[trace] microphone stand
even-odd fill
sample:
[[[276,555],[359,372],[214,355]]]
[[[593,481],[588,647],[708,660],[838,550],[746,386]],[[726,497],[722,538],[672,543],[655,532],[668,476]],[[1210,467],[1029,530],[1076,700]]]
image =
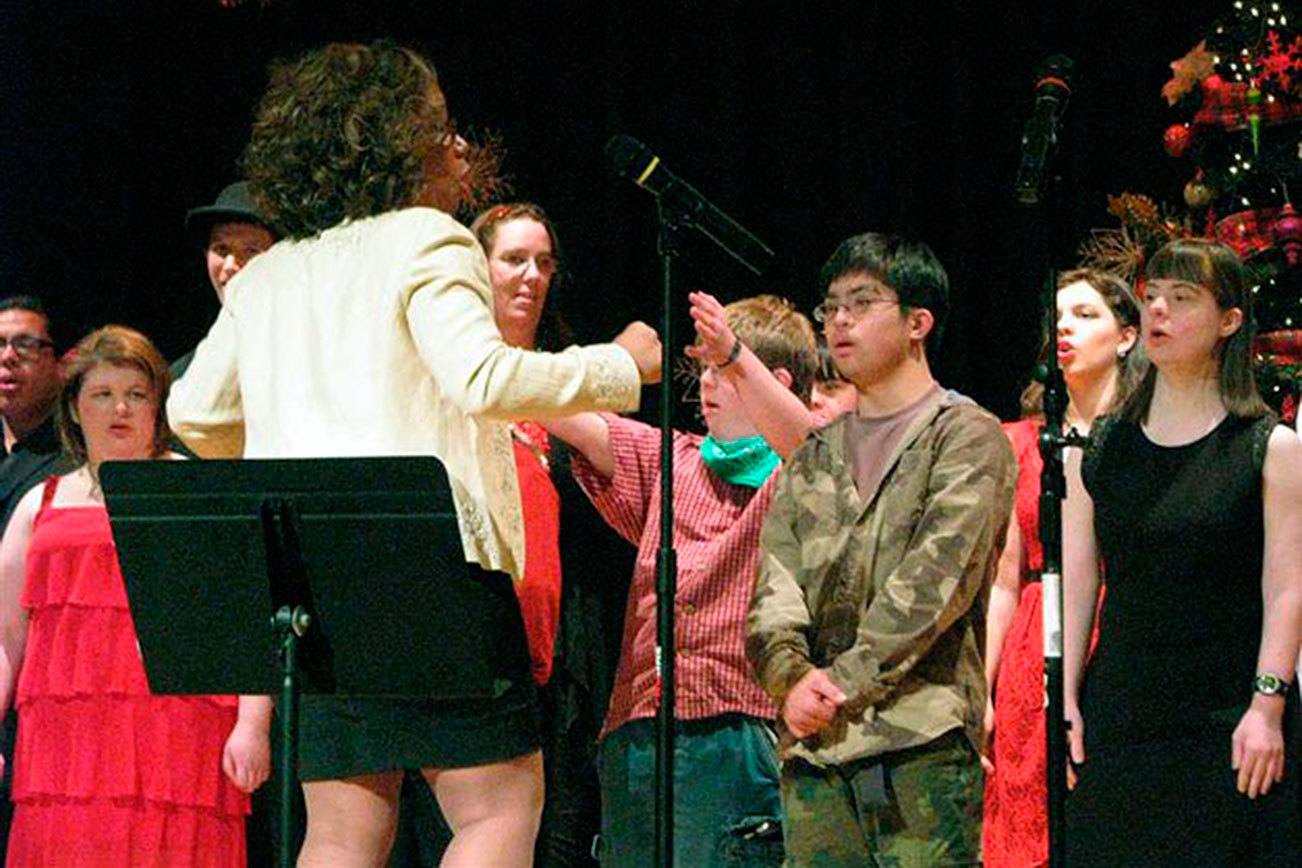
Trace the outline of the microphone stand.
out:
[[[660,508],[661,538],[657,566],[656,595],[656,621],[657,625],[656,664],[659,678],[656,726],[655,799],[655,866],[673,868],[675,692],[676,641],[675,614],[677,567],[673,536],[673,378],[667,374],[673,370],[672,345],[673,261],[679,254],[678,239],[683,229],[690,225],[690,216],[666,205],[665,198],[657,197],[658,251],[662,261],[663,291],[660,334],[662,346],[662,380],[660,410],[661,450],[660,460],[661,498]]]
[[[773,252],[703,198],[692,187],[670,175],[667,188],[646,184],[659,162],[644,146],[627,136],[615,136],[606,147],[616,172],[656,195],[658,234],[657,248],[662,261],[663,291],[660,336],[662,344],[662,383],[660,413],[661,448],[660,463],[661,496],[660,511],[661,528],[656,581],[656,666],[658,678],[656,729],[654,865],[664,868],[673,868],[674,846],[674,770],[676,663],[675,609],[677,586],[677,559],[674,547],[673,466],[673,361],[673,261],[680,256],[679,241],[687,229],[698,230],[749,270],[760,274],[762,259]]]
[[[1069,446],[1084,446],[1089,440],[1073,430],[1062,432],[1069,398],[1055,352],[1051,351],[1037,374],[1044,386],[1043,399],[1044,421],[1038,443],[1043,463],[1040,480],[1039,515],[1039,538],[1043,553],[1041,577],[1045,687],[1047,696],[1046,709],[1047,804],[1049,868],[1065,868],[1065,804],[1067,788],[1066,773],[1067,762],[1063,658],[1062,557],[1062,529],[1061,502],[1067,496],[1062,451]],[[1052,266],[1047,270],[1044,294],[1046,332],[1051,342],[1056,331],[1056,274]]]
[[[1069,397],[1055,351],[1050,351],[1035,375],[1043,384],[1044,425],[1037,441],[1043,462],[1039,502],[1039,535],[1044,559],[1041,574],[1044,670],[1046,696],[1045,715],[1048,841],[1049,868],[1065,868],[1065,824],[1067,756],[1063,662],[1062,553],[1061,503],[1066,494],[1063,449],[1088,442],[1073,430],[1064,435],[1063,426]],[[1074,63],[1060,54],[1048,58],[1037,72],[1036,103],[1022,138],[1022,159],[1014,187],[1019,203],[1033,209],[1034,229],[1029,247],[1039,254],[1037,267],[1045,276],[1043,299],[1046,341],[1051,348],[1056,341],[1056,273],[1052,266],[1052,214],[1038,211],[1048,198],[1049,164],[1057,145],[1058,126],[1070,87]]]

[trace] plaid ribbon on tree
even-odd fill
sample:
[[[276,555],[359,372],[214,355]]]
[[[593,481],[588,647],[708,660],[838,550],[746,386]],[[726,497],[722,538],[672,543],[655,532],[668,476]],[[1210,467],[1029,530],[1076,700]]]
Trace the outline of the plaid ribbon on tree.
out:
[[[1243,260],[1269,249],[1274,246],[1272,226],[1281,209],[1275,207],[1255,210],[1247,210],[1228,215],[1217,222],[1214,227],[1214,238],[1230,248]]]
[[[1281,366],[1302,364],[1302,329],[1295,329],[1268,332],[1256,335],[1253,342],[1253,348],[1256,353],[1267,357],[1273,364]]]
[[[1217,88],[1204,91],[1202,105],[1192,120],[1195,125],[1218,126],[1231,130],[1246,128],[1248,124],[1248,115],[1252,108],[1248,101],[1248,83],[1225,83]],[[1263,125],[1272,125],[1302,118],[1302,103],[1292,100],[1269,100],[1264,98],[1257,106]]]

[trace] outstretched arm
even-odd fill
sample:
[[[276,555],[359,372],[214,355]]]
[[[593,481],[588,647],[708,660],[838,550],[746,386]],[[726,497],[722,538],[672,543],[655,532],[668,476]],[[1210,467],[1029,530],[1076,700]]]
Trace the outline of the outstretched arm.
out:
[[[598,413],[582,413],[571,416],[547,420],[540,423],[550,433],[583,455],[598,473],[605,477],[611,477],[615,470],[614,458],[610,446],[610,434],[607,422]]]
[[[722,305],[709,293],[695,292],[690,294],[691,310],[699,342],[686,350],[688,355],[714,367],[737,391],[756,430],[784,460],[804,441],[812,427],[812,419],[807,406],[790,388],[790,374],[782,369],[773,372],[747,347],[739,342],[727,322]]]
[[[500,419],[547,419],[583,411],[629,411],[638,407],[641,383],[655,381],[659,375],[659,344],[653,330],[641,323],[629,327],[613,343],[571,348],[559,353],[540,353],[506,345],[494,320],[485,257],[474,236],[462,228],[450,228],[444,218],[432,218],[419,249],[413,252],[404,289],[406,325],[415,348],[449,402],[467,414]]]
[[[198,455],[207,458],[234,458],[243,455],[245,430],[237,363],[236,320],[229,307],[223,307],[209,333],[199,345],[183,377],[172,385],[167,403],[167,414],[170,425],[183,442]]]

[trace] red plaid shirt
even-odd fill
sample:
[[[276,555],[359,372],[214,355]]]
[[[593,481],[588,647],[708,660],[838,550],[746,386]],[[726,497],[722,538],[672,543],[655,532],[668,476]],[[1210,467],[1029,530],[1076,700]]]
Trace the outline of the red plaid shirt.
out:
[[[725,482],[707,468],[699,453],[702,436],[674,433],[674,542],[678,563],[676,617],[676,719],[699,719],[737,712],[769,720],[777,714],[772,701],[755,680],[745,654],[746,617],[760,558],[759,533],[773,494],[776,473],[758,490]],[[575,477],[609,525],[639,548],[625,618],[620,658],[602,738],[630,720],[655,716],[658,700],[655,664],[656,626],[656,561],[660,538],[659,430],[631,420],[606,415],[615,467],[613,477],[605,478],[576,452],[573,463]]]

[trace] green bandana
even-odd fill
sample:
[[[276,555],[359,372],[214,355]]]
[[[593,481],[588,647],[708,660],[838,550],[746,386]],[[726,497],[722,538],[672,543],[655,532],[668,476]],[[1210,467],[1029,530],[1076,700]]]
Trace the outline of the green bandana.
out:
[[[779,457],[761,436],[755,436],[729,441],[719,441],[707,435],[701,445],[702,459],[712,471],[730,483],[753,488],[761,487],[780,463]]]

